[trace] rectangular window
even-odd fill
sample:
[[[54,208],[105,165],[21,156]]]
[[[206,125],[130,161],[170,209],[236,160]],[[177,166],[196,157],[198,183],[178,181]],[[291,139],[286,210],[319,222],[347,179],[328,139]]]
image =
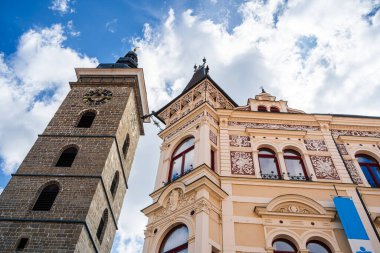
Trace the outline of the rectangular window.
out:
[[[28,238],[21,238],[19,241],[18,245],[17,246],[16,251],[23,251],[25,248],[27,244],[28,240]]]
[[[211,168],[214,172],[215,170],[215,154],[214,150],[211,149]]]

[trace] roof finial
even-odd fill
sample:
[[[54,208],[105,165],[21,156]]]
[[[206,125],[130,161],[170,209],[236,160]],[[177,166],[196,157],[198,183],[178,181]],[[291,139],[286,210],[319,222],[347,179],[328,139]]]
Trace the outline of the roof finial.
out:
[[[197,69],[197,65],[195,64],[194,64],[194,71],[195,73]]]
[[[266,93],[263,86],[260,86],[260,88],[262,91],[262,93]]]
[[[207,64],[205,71],[206,69],[206,74],[208,74],[209,70],[209,66]]]
[[[133,52],[136,52],[139,48],[140,47],[134,47]]]
[[[206,58],[204,56],[203,61],[203,65],[207,64],[206,63]]]

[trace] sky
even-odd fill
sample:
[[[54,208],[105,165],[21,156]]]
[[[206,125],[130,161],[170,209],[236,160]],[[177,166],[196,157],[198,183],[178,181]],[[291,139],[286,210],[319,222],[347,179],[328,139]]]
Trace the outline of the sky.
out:
[[[165,1],[143,0],[116,0],[110,1],[58,0],[20,1],[2,0],[0,6],[0,111],[0,193],[37,138],[52,117],[69,90],[68,81],[76,81],[74,67],[96,67],[98,63],[114,62],[134,47],[138,47],[139,67],[144,68],[150,110],[158,110],[183,90],[193,73],[193,65],[202,63],[202,58],[206,57],[211,76],[239,105],[245,105],[248,98],[259,94],[261,85],[268,92],[288,102],[289,106],[310,113],[330,113],[380,116],[380,0],[245,0],[171,0]],[[160,140],[157,136],[158,130],[155,126],[145,124],[146,134],[141,137],[129,180],[129,187],[124,203],[112,252],[141,253],[143,241],[143,231],[147,220],[140,211],[152,202],[148,195],[152,190],[158,165]]]

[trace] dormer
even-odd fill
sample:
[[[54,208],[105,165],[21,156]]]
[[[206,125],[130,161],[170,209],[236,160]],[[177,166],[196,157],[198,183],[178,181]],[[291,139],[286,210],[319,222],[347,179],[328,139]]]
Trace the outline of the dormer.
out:
[[[287,102],[288,101],[280,100],[276,100],[276,97],[267,92],[262,88],[262,92],[255,96],[255,98],[249,98],[246,106],[242,106],[235,109],[237,110],[241,110],[252,111],[264,112],[285,113],[306,113],[302,111],[288,107]]]

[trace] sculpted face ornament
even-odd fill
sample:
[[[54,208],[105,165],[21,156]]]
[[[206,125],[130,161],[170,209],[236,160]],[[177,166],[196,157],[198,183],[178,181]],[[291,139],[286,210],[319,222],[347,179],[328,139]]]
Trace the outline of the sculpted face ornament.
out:
[[[98,88],[99,89],[91,90],[84,95],[83,98],[83,102],[89,105],[100,105],[105,103],[112,98],[112,92],[108,90],[104,89]]]

